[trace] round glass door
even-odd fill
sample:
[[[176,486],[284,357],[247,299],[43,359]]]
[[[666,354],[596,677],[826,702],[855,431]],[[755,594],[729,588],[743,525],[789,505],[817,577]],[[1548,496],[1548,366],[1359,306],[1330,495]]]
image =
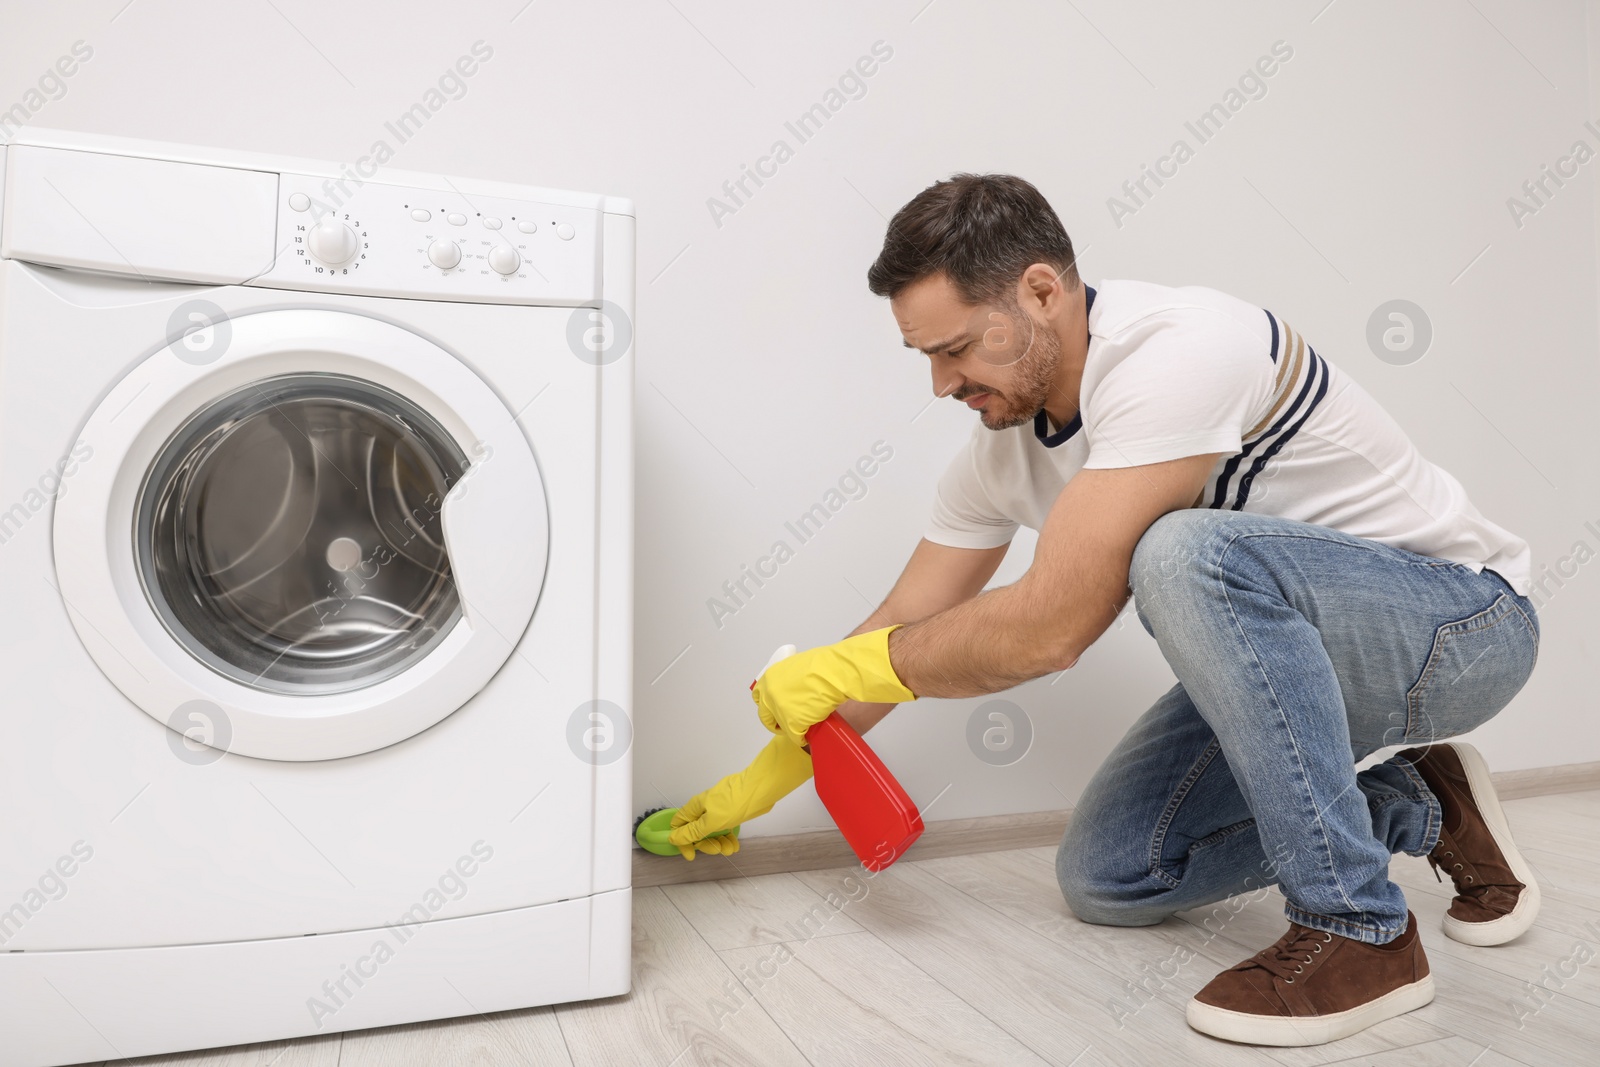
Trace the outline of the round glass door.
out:
[[[171,635],[204,665],[254,688],[287,693],[331,693],[363,688],[393,676],[425,657],[462,617],[442,528],[443,501],[470,463],[452,437],[426,412],[397,393],[370,381],[337,374],[294,374],[264,379],[222,397],[189,419],[162,447],[139,492],[134,525],[136,565],[146,596]]]

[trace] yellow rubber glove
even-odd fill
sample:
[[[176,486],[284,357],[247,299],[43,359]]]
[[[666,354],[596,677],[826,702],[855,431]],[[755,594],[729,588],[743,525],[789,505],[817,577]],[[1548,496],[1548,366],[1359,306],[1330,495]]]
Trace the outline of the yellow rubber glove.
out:
[[[727,855],[739,851],[739,839],[732,835],[711,839],[708,834],[735,826],[766,813],[781,799],[812,777],[812,761],[809,754],[782,737],[774,737],[744,771],[726,777],[709,789],[693,797],[676,811],[668,838],[686,860],[693,860],[697,851]]]
[[[809,728],[824,719],[847,700],[875,703],[899,703],[918,699],[897,677],[888,655],[888,636],[899,624],[852,636],[842,641],[797,653],[770,666],[757,680],[752,691],[762,722],[768,729],[804,746]]]

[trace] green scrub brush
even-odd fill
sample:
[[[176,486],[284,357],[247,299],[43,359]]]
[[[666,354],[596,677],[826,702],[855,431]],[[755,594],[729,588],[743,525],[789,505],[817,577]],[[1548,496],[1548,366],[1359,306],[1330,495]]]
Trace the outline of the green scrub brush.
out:
[[[636,820],[634,826],[634,837],[641,848],[654,854],[665,856],[680,856],[678,848],[670,842],[668,836],[672,828],[671,821],[678,808],[655,808],[647,811]],[[716,837],[731,834],[737,837],[739,826],[715,832],[707,836]]]

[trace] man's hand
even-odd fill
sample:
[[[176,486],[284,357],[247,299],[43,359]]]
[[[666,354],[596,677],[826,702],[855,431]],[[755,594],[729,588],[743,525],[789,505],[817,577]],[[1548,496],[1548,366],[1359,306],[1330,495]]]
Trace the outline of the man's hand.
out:
[[[915,700],[917,696],[901,682],[889,660],[888,636],[899,624],[856,635],[834,644],[803,651],[773,664],[759,677],[751,691],[764,726],[798,746],[805,745],[807,731],[847,700],[871,703],[896,703]]]
[[[694,860],[696,851],[728,855],[739,850],[738,838],[731,835],[715,838],[706,836],[717,831],[731,828],[767,812],[784,796],[796,789],[813,775],[810,755],[782,736],[773,738],[744,771],[726,777],[714,786],[690,799],[674,814],[668,839],[687,860]]]
[[[994,575],[1008,552],[1010,543],[987,549],[971,549],[946,546],[923,538],[919,541],[886,599],[871,615],[846,636],[853,636],[896,623],[907,624],[931,616],[978,595]],[[837,713],[859,734],[864,735],[895,708],[892,702],[868,703],[850,700],[840,705]]]

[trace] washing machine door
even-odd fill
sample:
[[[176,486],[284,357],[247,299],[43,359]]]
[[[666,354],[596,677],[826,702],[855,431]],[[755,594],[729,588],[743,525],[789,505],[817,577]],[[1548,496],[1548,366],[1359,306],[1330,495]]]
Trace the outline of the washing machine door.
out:
[[[538,466],[514,416],[484,381],[453,355],[407,330],[375,319],[329,311],[294,310],[253,313],[205,328],[230,334],[184,338],[137,365],[88,418],[76,448],[93,457],[56,504],[53,533],[59,589],[76,631],[104,673],[146,713],[203,744],[252,757],[316,761],[371,751],[410,737],[453,712],[481,689],[510,655],[537,605],[548,549],[548,520]]]

